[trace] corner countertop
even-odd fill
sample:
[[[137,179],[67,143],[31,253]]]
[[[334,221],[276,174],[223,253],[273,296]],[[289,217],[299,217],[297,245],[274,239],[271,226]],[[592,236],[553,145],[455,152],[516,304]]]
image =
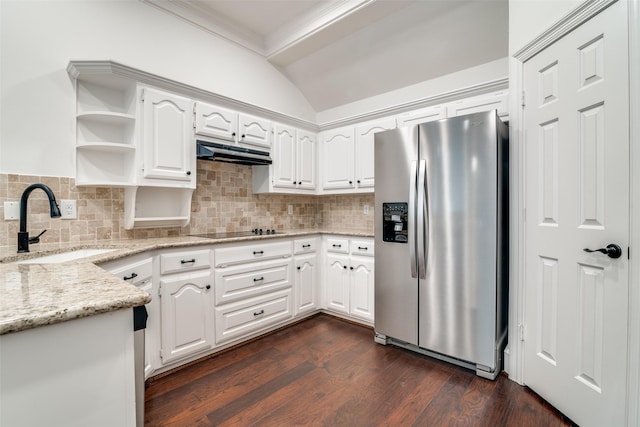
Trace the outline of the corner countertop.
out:
[[[17,254],[14,249],[0,248],[0,335],[94,315],[144,305],[152,300],[149,294],[114,276],[96,265],[102,263],[157,249],[197,246],[280,238],[294,238],[300,236],[324,234],[365,237],[373,237],[372,233],[337,230],[304,229],[288,231],[273,235],[263,235],[214,239],[191,236],[84,243],[32,246],[36,250],[25,254]],[[106,253],[68,262],[48,264],[18,264],[19,261],[86,248],[102,248],[115,250]]]

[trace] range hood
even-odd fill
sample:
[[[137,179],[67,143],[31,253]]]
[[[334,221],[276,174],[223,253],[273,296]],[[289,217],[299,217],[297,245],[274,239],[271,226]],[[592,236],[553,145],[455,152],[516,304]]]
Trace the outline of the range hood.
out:
[[[268,152],[227,145],[201,140],[197,140],[197,158],[201,159],[246,165],[269,165],[273,163]]]

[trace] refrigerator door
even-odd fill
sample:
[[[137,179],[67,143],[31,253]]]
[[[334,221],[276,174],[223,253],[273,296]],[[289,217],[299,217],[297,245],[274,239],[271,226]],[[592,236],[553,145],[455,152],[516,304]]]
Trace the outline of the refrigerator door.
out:
[[[425,206],[417,210],[425,213],[424,223],[426,270],[426,278],[419,281],[419,347],[491,368],[495,367],[496,284],[497,216],[497,147],[495,112],[475,114],[419,125],[420,155],[426,162],[425,181],[419,190],[424,191]]]
[[[417,127],[413,126],[376,133],[374,142],[376,187],[375,192],[375,266],[375,332],[416,345],[418,340],[418,287],[415,236],[415,206],[417,202],[417,174],[418,160]],[[383,221],[384,215],[383,206],[386,202],[387,206],[402,206],[408,208],[407,231],[402,239],[392,241],[384,239]],[[397,217],[397,224],[401,228],[402,220]]]

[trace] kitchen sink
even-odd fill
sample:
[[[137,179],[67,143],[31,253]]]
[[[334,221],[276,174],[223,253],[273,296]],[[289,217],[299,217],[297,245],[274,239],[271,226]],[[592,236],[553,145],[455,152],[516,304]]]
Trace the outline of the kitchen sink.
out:
[[[84,249],[81,249],[34,258],[24,260],[15,262],[18,264],[44,264],[59,263],[77,260],[114,251],[118,249],[92,248],[88,248]]]

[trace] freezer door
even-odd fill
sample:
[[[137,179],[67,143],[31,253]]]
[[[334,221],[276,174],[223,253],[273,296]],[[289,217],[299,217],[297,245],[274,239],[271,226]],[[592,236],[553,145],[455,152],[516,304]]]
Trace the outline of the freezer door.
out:
[[[495,367],[496,315],[497,187],[497,145],[495,112],[474,114],[425,124],[419,126],[420,155],[426,162],[425,182],[420,187],[424,190],[426,279],[419,281],[419,347],[492,368]]]
[[[418,287],[415,239],[415,208],[417,197],[417,176],[416,172],[418,160],[417,143],[417,127],[413,126],[376,133],[374,138],[376,187],[375,192],[375,279],[375,332],[409,343],[417,345],[418,335]],[[394,241],[385,241],[383,226],[384,215],[382,206],[386,203],[396,209],[403,206],[413,207],[413,212],[409,212],[407,221],[408,231],[405,242],[404,237]]]

